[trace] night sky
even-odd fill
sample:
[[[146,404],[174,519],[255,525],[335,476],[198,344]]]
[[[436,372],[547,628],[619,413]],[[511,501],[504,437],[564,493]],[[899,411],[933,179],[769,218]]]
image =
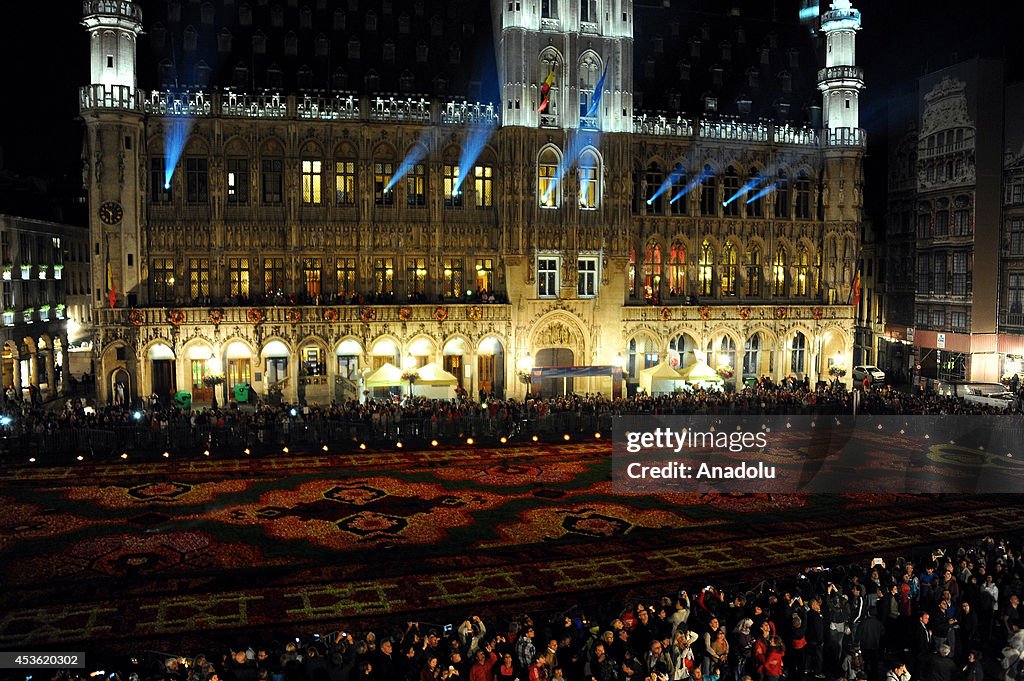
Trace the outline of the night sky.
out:
[[[884,208],[885,172],[884,126],[887,98],[914,90],[916,76],[977,55],[1006,59],[1009,80],[1024,79],[1024,40],[1018,30],[1024,18],[1024,2],[941,0],[930,2],[894,0],[855,0],[855,6],[863,12],[864,27],[858,36],[858,63],[865,68],[867,87],[862,96],[861,125],[869,130],[869,158],[867,164],[869,213],[878,221]],[[89,79],[86,33],[79,24],[82,3],[71,0],[8,3],[0,49],[3,65],[4,101],[0,143],[3,149],[3,170],[25,176],[37,176],[48,180],[73,179],[80,173],[81,125],[77,121],[77,88]],[[774,0],[780,14],[795,11],[792,0]],[[671,0],[674,6],[685,6],[684,0]]]

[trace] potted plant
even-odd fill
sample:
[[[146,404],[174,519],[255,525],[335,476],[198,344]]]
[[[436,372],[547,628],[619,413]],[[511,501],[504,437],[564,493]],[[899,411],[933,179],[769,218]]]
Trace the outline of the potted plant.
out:
[[[829,375],[837,378],[841,378],[845,376],[847,372],[845,368],[839,365],[834,365],[829,368]]]
[[[54,279],[58,280],[62,279],[62,271],[65,265],[61,264],[54,265]]]
[[[38,278],[42,280],[46,279],[49,266],[45,264],[38,265]]]
[[[12,279],[13,264],[9,262],[5,262],[3,265],[3,279],[8,281]]]
[[[31,264],[23,264],[20,266],[21,272],[21,278],[24,280],[30,278],[31,274]]]

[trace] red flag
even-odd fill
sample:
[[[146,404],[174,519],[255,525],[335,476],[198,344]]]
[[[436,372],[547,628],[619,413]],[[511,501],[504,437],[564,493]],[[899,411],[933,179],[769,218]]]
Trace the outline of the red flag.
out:
[[[555,71],[552,69],[543,83],[540,90],[540,103],[538,109],[538,113],[543,113],[549,105],[550,97],[550,91],[555,78]]]
[[[855,308],[860,304],[861,292],[860,271],[858,269],[852,287],[852,304]]]

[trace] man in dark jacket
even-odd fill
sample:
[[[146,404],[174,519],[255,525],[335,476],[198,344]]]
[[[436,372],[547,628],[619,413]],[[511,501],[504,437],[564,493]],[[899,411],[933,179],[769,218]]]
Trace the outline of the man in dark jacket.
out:
[[[922,681],[951,681],[955,670],[955,666],[953,661],[950,656],[952,651],[947,644],[940,644],[938,653],[930,656],[925,665],[922,674]]]
[[[816,678],[824,678],[823,669],[823,649],[825,642],[825,634],[824,619],[821,612],[821,599],[816,597],[811,600],[810,607],[806,615],[806,627],[805,636],[807,644],[806,649],[806,670]]]

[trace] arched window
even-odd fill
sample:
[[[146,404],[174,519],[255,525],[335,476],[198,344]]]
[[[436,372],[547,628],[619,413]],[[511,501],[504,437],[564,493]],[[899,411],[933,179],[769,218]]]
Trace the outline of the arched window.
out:
[[[821,294],[822,270],[822,254],[819,248],[815,252],[813,278],[812,285],[811,283],[813,297],[820,298]]]
[[[787,295],[786,277],[786,266],[787,256],[785,248],[781,246],[776,250],[773,268],[773,296],[783,296]]]
[[[537,192],[540,208],[556,208],[559,204],[559,200],[556,174],[559,161],[559,155],[555,148],[549,146],[543,149],[538,157]]]
[[[715,365],[715,369],[731,369],[735,367],[736,343],[730,336],[727,335],[722,337],[717,350],[717,355]]]
[[[727,241],[723,251],[721,275],[722,294],[725,296],[735,296],[737,293],[737,255],[734,243],[731,241]]]
[[[805,370],[806,338],[802,332],[796,332],[791,344],[791,370],[793,374],[802,374]]]
[[[701,246],[701,251],[698,272],[698,280],[699,292],[701,296],[708,296],[712,295],[713,287],[714,265],[714,252],[710,240],[704,239]]]
[[[762,255],[760,247],[756,244],[748,247],[746,257],[746,278],[744,295],[750,297],[762,297],[762,292],[763,281],[762,272]]]
[[[716,216],[718,213],[718,197],[716,179],[713,171],[710,166],[705,165],[703,173],[703,178],[700,184],[700,197],[701,215],[706,216]]]
[[[643,266],[644,270],[644,295],[647,300],[657,300],[659,296],[662,271],[662,254],[660,246],[657,243],[649,242],[646,248],[644,262]]]
[[[795,183],[796,199],[796,218],[806,220],[812,218],[811,209],[811,183],[805,172],[801,170]]]
[[[724,204],[723,209],[724,215],[728,217],[735,217],[739,215],[739,197],[735,196],[739,190],[739,179],[734,167],[728,166],[722,179],[723,199]]]
[[[670,211],[672,215],[686,215],[688,199],[685,193],[688,182],[687,174],[681,166],[677,165],[673,170],[671,175],[672,181],[669,189],[670,195]]]
[[[652,162],[648,167],[645,174],[647,201],[647,214],[662,214],[664,210],[663,205],[663,192],[660,191],[663,180],[663,173],[656,163]]]
[[[686,254],[685,247],[680,241],[674,241],[670,247],[669,272],[669,295],[673,297],[680,297],[686,295],[685,286],[685,270]]]
[[[757,168],[751,168],[748,175],[748,182],[750,187],[745,198],[746,212],[747,216],[757,218],[763,217],[763,199],[761,195],[762,187],[755,183],[760,174]]]
[[[784,170],[779,170],[776,182],[775,201],[775,218],[789,218],[790,214],[790,190],[788,178]]]
[[[582,210],[595,210],[599,204],[600,169],[598,156],[593,151],[588,149],[581,154],[579,164],[579,205]]]
[[[394,173],[394,166],[393,159],[390,154],[386,155],[377,152],[381,155],[375,155],[373,166],[374,168],[374,201],[376,206],[390,206],[394,204],[394,193],[391,184]]]
[[[697,348],[697,344],[692,337],[686,334],[681,334],[671,339],[669,345],[669,350],[678,356],[677,364],[677,368],[682,368],[694,363],[695,359],[694,352]]]
[[[593,54],[588,53],[580,61],[578,66],[579,78],[579,104],[580,128],[596,129],[599,112],[595,110],[592,114],[590,111],[599,95],[595,91],[599,77],[601,65]]]
[[[806,246],[801,245],[798,251],[797,260],[796,296],[807,296],[810,289],[808,280],[810,276],[810,261]]]
[[[745,343],[745,351],[743,365],[743,377],[753,376],[757,378],[760,368],[760,333],[756,333],[748,338]]]
[[[627,277],[629,298],[635,298],[636,296],[637,258],[636,247],[630,249],[630,256]]]

